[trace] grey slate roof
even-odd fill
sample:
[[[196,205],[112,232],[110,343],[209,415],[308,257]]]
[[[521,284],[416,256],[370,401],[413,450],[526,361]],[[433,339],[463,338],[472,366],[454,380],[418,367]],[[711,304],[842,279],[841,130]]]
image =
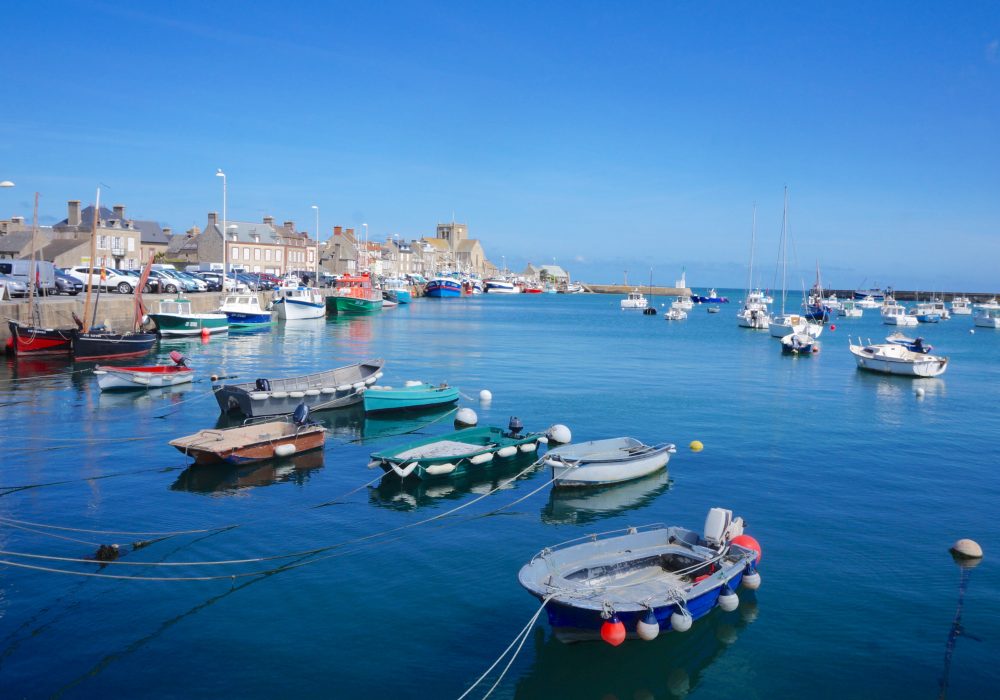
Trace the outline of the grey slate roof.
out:
[[[7,234],[0,237],[0,254],[11,255],[19,255],[22,249],[31,244],[31,231],[22,231]]]
[[[156,244],[165,245],[169,243],[169,239],[164,233],[159,223],[154,221],[142,220],[133,220],[133,226],[141,232],[141,244]]]

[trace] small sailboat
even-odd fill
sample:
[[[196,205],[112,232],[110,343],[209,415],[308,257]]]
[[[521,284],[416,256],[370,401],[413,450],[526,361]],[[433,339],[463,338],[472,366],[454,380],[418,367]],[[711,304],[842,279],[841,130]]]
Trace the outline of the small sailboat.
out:
[[[815,338],[819,337],[823,328],[822,324],[812,323],[803,315],[786,312],[787,290],[787,256],[788,238],[787,215],[788,194],[786,186],[784,197],[784,204],[782,226],[779,245],[781,254],[781,313],[771,319],[768,326],[769,332],[772,337],[782,339],[791,334],[807,334]]]
[[[764,295],[759,289],[753,289],[753,266],[756,242],[756,204],[754,203],[750,258],[748,269],[748,282],[746,295],[742,309],[737,314],[738,326],[753,329],[768,329],[771,319],[767,304],[763,301]],[[787,203],[787,189],[786,191],[786,205]]]

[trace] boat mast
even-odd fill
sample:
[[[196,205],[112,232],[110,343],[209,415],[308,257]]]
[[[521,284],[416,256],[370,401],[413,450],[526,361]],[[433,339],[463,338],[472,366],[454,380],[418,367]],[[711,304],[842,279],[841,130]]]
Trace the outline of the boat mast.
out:
[[[752,234],[751,241],[750,260],[748,270],[748,282],[746,292],[746,297],[748,299],[752,286],[753,262],[755,249],[756,227],[756,202],[753,203],[752,224]]]
[[[34,201],[32,230],[31,249],[31,258],[29,287],[29,307],[33,321],[36,327],[41,326],[40,315],[35,298],[37,293],[36,289],[38,277],[38,270],[36,258],[36,238],[38,230],[38,209],[39,193],[36,191]]]
[[[83,332],[88,332],[90,328],[89,317],[89,313],[93,283],[94,264],[94,260],[96,256],[96,246],[97,222],[99,217],[100,201],[100,187],[98,187],[96,193],[96,200],[93,213],[92,228],[88,280],[83,322]]]
[[[787,259],[787,207],[788,201],[787,184],[784,189],[783,213],[781,239],[782,259],[782,303],[781,312],[783,317],[786,313],[785,309],[787,292],[786,287]]]

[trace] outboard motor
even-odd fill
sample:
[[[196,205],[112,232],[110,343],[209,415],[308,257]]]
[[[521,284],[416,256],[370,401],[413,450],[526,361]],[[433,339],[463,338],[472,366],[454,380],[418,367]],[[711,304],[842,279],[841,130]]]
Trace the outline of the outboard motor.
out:
[[[509,421],[508,429],[511,437],[519,437],[519,435],[524,428],[522,421],[519,418],[512,416]]]
[[[255,386],[257,391],[265,392],[271,390],[271,385],[269,380],[265,378],[257,378],[255,382]]]
[[[293,412],[292,417],[294,424],[300,427],[305,426],[308,420],[310,411],[308,405],[304,403],[300,403]]]
[[[178,366],[182,367],[186,367],[187,358],[183,354],[176,350],[172,350],[169,355],[170,359]]]

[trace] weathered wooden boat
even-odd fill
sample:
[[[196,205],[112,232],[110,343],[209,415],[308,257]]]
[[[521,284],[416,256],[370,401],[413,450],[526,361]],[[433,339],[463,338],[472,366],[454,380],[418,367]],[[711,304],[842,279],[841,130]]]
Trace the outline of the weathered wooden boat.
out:
[[[929,353],[934,347],[924,343],[923,337],[911,338],[898,331],[891,334],[886,337],[887,342],[900,345],[913,352],[924,354]]]
[[[520,434],[523,427],[518,419],[512,418],[507,432],[498,427],[476,427],[463,429],[441,436],[426,438],[385,450],[372,453],[369,468],[381,467],[387,474],[391,473],[403,479],[412,478],[427,480],[463,475],[487,466],[496,459],[502,460],[512,458],[519,454],[535,453],[540,443],[548,443],[543,433]]]
[[[540,600],[547,600],[545,607],[552,630],[563,642],[602,638],[615,646],[629,637],[653,640],[662,631],[687,631],[694,621],[706,615],[717,606],[728,612],[740,605],[736,590],[741,583],[753,591],[760,586],[760,576],[756,569],[761,553],[758,542],[744,533],[742,518],[733,518],[730,510],[710,508],[703,534],[682,527],[655,525],[589,536],[543,549],[521,568],[518,577],[523,588]]]
[[[222,413],[237,412],[249,417],[290,414],[301,403],[305,403],[313,411],[337,408],[361,402],[366,388],[374,384],[382,375],[383,360],[377,359],[312,374],[286,378],[259,378],[254,382],[214,386],[215,394]]]
[[[855,357],[859,368],[880,373],[916,377],[935,377],[944,373],[948,364],[948,358],[946,357],[914,352],[894,343],[864,345],[849,343],[849,350]]]
[[[202,430],[195,434],[172,440],[169,444],[194,459],[196,464],[214,464],[219,463],[242,464],[281,457],[288,457],[319,448],[325,444],[326,429],[322,426],[308,421],[309,410],[305,404],[300,404],[291,420],[283,420],[255,423],[239,427],[217,430]]]
[[[159,312],[149,314],[149,318],[154,322],[157,333],[163,337],[178,337],[200,335],[206,330],[211,334],[228,332],[228,317],[223,313],[193,313],[191,300],[179,298],[159,300]]]
[[[193,369],[187,366],[185,357],[176,350],[170,353],[170,357],[174,364],[170,365],[135,366],[131,367],[97,366],[93,373],[98,376],[98,383],[101,391],[122,390],[143,390],[170,387],[192,382],[194,373]]]
[[[459,398],[459,390],[446,384],[436,386],[417,381],[407,381],[403,388],[395,388],[388,386],[372,386],[364,395],[364,406],[367,413],[421,409],[429,407],[444,405],[456,402]]]
[[[818,341],[810,334],[803,332],[794,332],[783,336],[780,340],[782,352],[786,354],[802,355],[806,355],[818,353],[820,347]]]
[[[667,443],[651,446],[631,437],[619,437],[560,446],[547,452],[544,458],[544,464],[552,469],[553,487],[602,486],[639,478],[665,468],[669,461],[670,455],[676,452],[675,445]]]
[[[8,353],[18,356],[68,355],[72,352],[72,339],[78,332],[79,328],[43,328],[26,325],[14,320],[8,320],[10,335],[6,347]]]

